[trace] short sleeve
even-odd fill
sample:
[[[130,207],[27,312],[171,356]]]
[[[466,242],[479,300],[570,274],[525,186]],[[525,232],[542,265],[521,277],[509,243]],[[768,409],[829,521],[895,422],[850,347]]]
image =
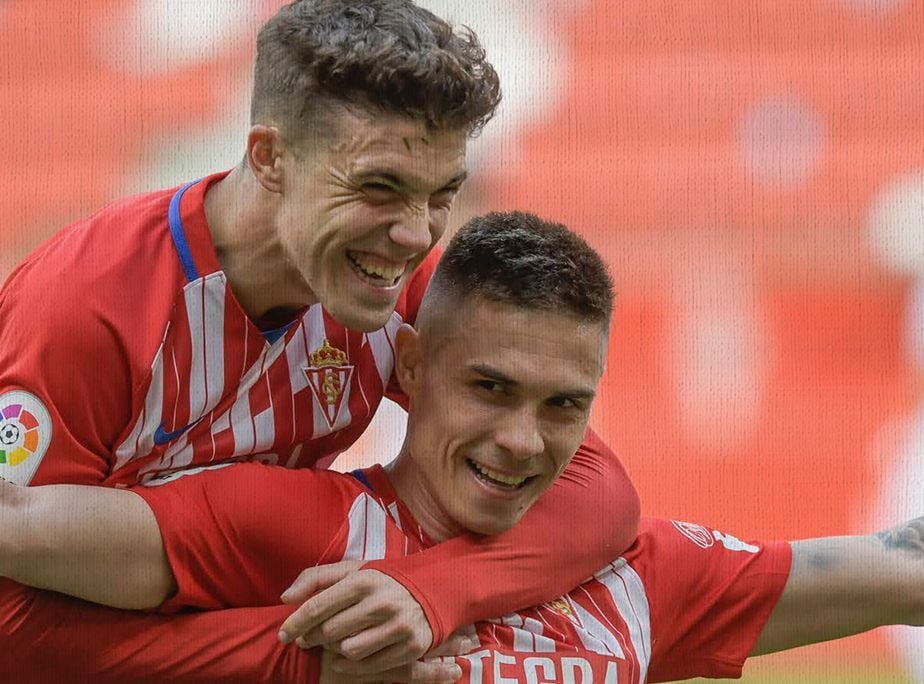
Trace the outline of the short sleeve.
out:
[[[627,556],[629,564],[642,576],[650,606],[652,645],[649,682],[668,681],[698,677],[739,677],[744,663],[784,589],[791,565],[791,547],[785,542],[743,542],[731,535],[700,525],[664,520],[645,520],[637,544]]]
[[[82,298],[66,276],[56,272],[53,262],[33,257],[12,274],[0,292],[0,465],[0,476],[21,486],[67,482],[98,485],[108,475],[113,444],[131,415],[131,376],[121,344],[107,318],[92,298]]]
[[[346,537],[347,514],[359,488],[348,476],[328,471],[292,470],[253,462],[181,471],[163,479],[155,479],[132,490],[145,499],[155,515],[179,591],[160,610],[169,612],[186,606],[207,609],[273,605],[301,571],[316,564],[341,560]]]

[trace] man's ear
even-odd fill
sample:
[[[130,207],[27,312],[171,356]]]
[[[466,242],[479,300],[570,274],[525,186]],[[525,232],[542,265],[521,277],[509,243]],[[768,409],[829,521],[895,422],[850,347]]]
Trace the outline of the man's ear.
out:
[[[277,128],[263,125],[254,125],[249,132],[247,142],[247,159],[248,165],[260,185],[270,192],[275,193],[281,192],[283,183],[282,157],[284,150],[284,144]]]
[[[421,384],[424,370],[423,353],[423,347],[420,335],[411,325],[405,323],[401,325],[397,331],[395,341],[396,362],[395,373],[401,388],[409,398],[413,398]]]

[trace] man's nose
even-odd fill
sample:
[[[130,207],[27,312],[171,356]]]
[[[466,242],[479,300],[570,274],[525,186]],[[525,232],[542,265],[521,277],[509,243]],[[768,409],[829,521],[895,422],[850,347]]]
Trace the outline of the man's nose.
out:
[[[399,220],[393,223],[389,231],[389,238],[396,244],[410,252],[418,253],[427,251],[438,238],[432,234],[431,218],[428,204],[419,205],[415,204],[407,207]]]
[[[534,457],[542,453],[545,447],[543,435],[536,416],[531,411],[524,409],[510,414],[498,427],[495,433],[495,441],[498,447],[504,450],[517,459],[525,459]]]

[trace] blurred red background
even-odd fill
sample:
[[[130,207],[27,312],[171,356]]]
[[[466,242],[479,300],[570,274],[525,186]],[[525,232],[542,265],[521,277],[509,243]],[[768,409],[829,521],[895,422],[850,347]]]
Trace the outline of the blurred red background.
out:
[[[924,512],[924,428],[924,353],[924,2],[913,0],[647,0],[582,0],[565,9],[553,0],[435,0],[421,3],[480,32],[507,85],[504,110],[472,148],[475,174],[456,219],[487,208],[525,208],[565,222],[585,234],[611,263],[619,294],[608,372],[593,422],[631,469],[647,513],[712,523],[748,536],[785,538],[858,532]],[[243,152],[253,40],[261,21],[282,4],[277,0],[248,0],[234,3],[173,0],[8,0],[0,4],[0,123],[6,139],[0,171],[0,268],[4,274],[27,252],[60,226],[120,195],[170,185],[235,163]],[[924,678],[924,645],[895,646],[882,633],[777,659],[785,667],[875,667],[897,680],[902,657],[911,677]],[[402,429],[393,410],[345,462],[388,459]]]

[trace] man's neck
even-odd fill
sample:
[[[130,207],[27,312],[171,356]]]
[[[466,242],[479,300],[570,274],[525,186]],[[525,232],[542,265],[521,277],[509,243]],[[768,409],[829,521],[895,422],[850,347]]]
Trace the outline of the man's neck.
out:
[[[431,494],[431,486],[417,467],[413,458],[408,455],[406,443],[398,456],[389,464],[385,468],[398,499],[406,506],[424,532],[433,542],[438,543],[461,534],[465,531],[455,524]]]
[[[289,263],[273,226],[273,198],[256,181],[246,167],[238,165],[224,178],[211,186],[204,197],[205,213],[216,254],[235,297],[250,319],[256,322],[262,319],[271,311],[289,310],[295,312],[312,302],[295,293],[305,289],[297,272]]]

